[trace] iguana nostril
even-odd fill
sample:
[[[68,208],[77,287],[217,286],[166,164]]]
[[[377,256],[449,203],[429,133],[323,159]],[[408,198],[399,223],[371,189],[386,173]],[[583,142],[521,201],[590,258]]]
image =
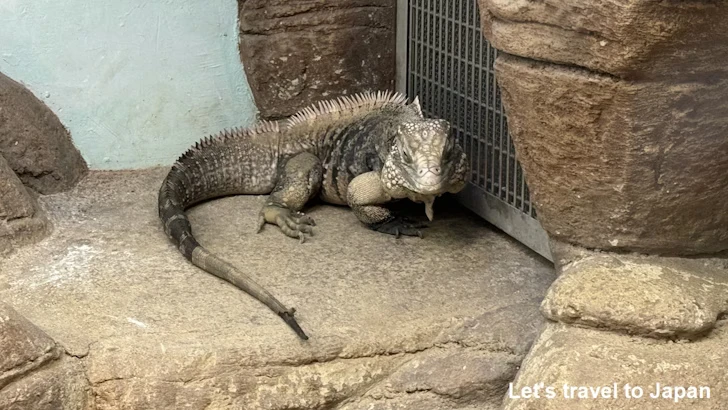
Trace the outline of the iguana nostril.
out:
[[[418,174],[421,178],[423,176],[429,172],[437,176],[441,176],[441,167],[439,166],[428,166],[430,167],[425,167],[418,169]]]

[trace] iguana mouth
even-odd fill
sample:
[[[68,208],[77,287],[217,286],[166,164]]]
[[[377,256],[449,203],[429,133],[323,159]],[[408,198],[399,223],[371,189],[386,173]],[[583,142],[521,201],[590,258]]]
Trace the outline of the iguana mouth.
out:
[[[442,180],[439,181],[434,183],[429,184],[421,183],[418,184],[418,185],[426,187],[429,187],[442,185]]]
[[[418,184],[417,187],[416,192],[421,195],[426,196],[433,196],[441,194],[447,191],[444,181],[430,185],[424,184]]]
[[[442,175],[435,174],[429,172],[422,175],[420,175],[414,178],[414,182],[417,186],[424,187],[434,187],[443,185],[446,180]]]

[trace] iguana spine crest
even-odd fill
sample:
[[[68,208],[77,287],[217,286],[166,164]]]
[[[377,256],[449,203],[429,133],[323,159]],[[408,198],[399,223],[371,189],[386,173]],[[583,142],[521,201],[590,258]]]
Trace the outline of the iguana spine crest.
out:
[[[311,124],[320,117],[326,115],[331,115],[339,117],[347,113],[353,113],[363,110],[372,110],[379,107],[390,104],[402,105],[407,101],[407,97],[400,93],[389,91],[380,91],[376,92],[365,92],[348,96],[342,96],[336,99],[325,100],[318,103],[318,106],[314,104],[299,111],[290,117],[287,122],[287,128],[292,128],[299,124],[307,123]]]
[[[196,152],[204,149],[216,143],[223,143],[229,139],[249,137],[270,133],[276,133],[280,132],[280,123],[273,121],[262,120],[250,127],[236,127],[224,130],[218,133],[204,137],[177,159],[176,166],[181,161],[191,156]]]

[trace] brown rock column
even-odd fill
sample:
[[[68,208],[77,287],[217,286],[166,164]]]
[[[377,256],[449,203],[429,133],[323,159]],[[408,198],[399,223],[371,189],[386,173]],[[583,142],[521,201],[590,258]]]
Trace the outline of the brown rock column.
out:
[[[713,253],[728,249],[728,9],[728,2],[694,1],[480,0],[484,34],[501,51],[495,67],[514,142],[542,223],[552,239],[552,251],[559,276],[542,302],[542,314],[549,319],[514,380],[514,391],[539,383],[554,388],[554,398],[508,395],[503,404],[505,409],[611,409],[638,410],[691,406],[708,409],[726,409],[728,398],[720,393],[728,381],[721,366],[725,350],[728,273],[725,259],[674,257],[680,255]],[[712,387],[711,399],[695,398],[689,403],[655,399],[637,400],[624,397],[623,388],[626,384],[641,386],[647,394],[659,382],[665,385]],[[582,399],[565,394],[563,386],[616,386],[620,393],[605,399]],[[680,339],[680,344],[658,339]]]
[[[625,3],[557,0],[543,2],[494,0],[480,0],[485,36],[502,51],[495,66],[509,118],[511,132],[542,222],[552,238],[589,248],[668,254],[696,254],[728,250],[728,66],[728,4],[720,2],[658,2],[634,0]]]
[[[318,100],[369,90],[393,89],[395,76],[395,44],[396,4],[395,0],[293,1],[239,0],[239,12],[241,36],[240,43],[241,58],[255,99],[263,118],[279,118],[288,116]]]

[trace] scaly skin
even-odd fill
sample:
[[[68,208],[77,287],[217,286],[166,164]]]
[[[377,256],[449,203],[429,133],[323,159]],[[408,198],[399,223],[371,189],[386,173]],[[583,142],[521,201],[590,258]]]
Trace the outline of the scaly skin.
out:
[[[250,129],[237,129],[206,138],[182,155],[170,170],[159,192],[159,214],[168,237],[193,264],[229,282],[250,294],[278,314],[303,340],[308,338],[294,318],[294,309],[289,309],[246,274],[204,249],[194,238],[185,209],[203,201],[227,195],[252,194],[271,194],[259,215],[259,231],[266,224],[276,224],[282,232],[303,242],[316,223],[301,211],[306,203],[317,194],[328,203],[350,206],[359,220],[372,229],[392,235],[420,235],[419,226],[391,213],[385,205],[392,200],[405,198],[425,204],[427,217],[433,219],[432,204],[437,196],[460,191],[464,186],[468,170],[466,156],[449,133],[450,127],[445,120],[424,119],[417,99],[408,105],[404,96],[387,92],[361,94],[322,102],[293,115],[283,127],[264,121]]]

